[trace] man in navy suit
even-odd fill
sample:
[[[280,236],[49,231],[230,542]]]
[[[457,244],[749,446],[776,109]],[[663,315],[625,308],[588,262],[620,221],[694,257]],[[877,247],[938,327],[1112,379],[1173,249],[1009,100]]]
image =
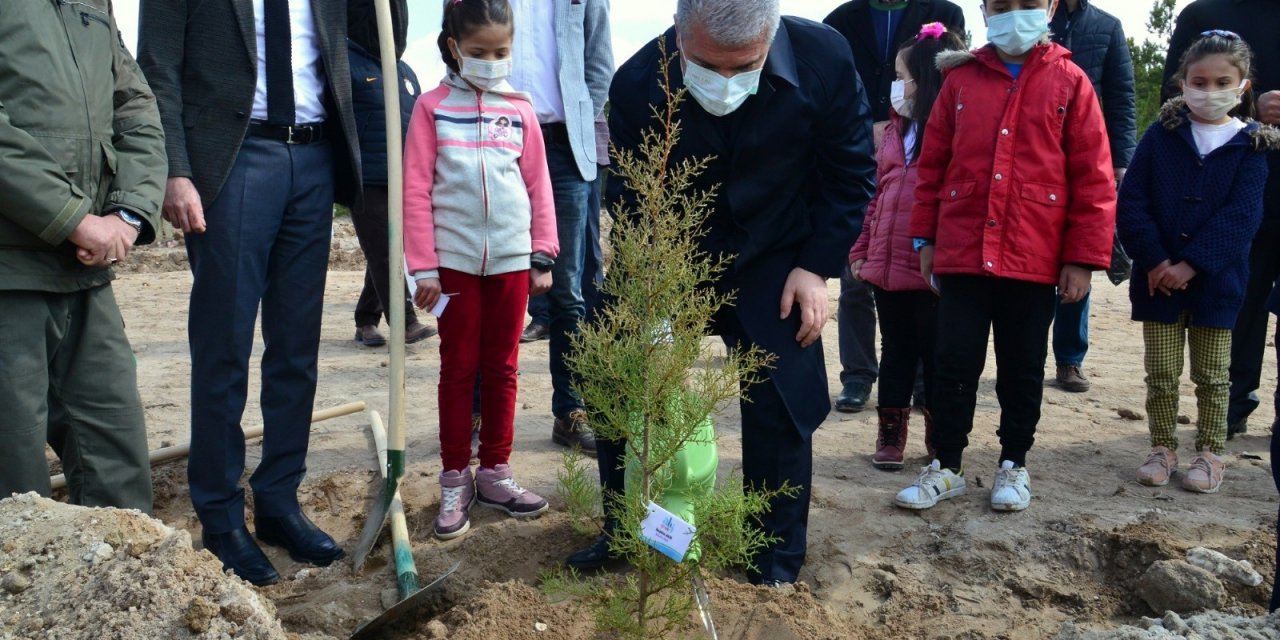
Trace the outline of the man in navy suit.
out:
[[[701,190],[720,185],[701,245],[709,254],[737,256],[716,285],[722,291],[737,290],[735,305],[718,313],[713,330],[730,345],[756,345],[777,356],[764,381],[745,389],[742,416],[744,484],[773,489],[787,483],[800,490],[795,496],[774,500],[771,511],[760,520],[765,531],[780,540],[757,556],[749,579],[756,584],[794,583],[804,562],[812,466],[811,436],[831,410],[820,334],[827,319],[827,279],[839,277],[874,189],[874,169],[871,114],[846,41],[833,29],[804,19],[779,17],[778,0],[679,0],[675,27],[643,48],[616,73],[610,92],[610,134],[618,150],[637,152],[644,131],[654,126],[651,109],[666,105],[659,69],[662,42],[667,52],[679,52],[679,64],[671,67],[671,90],[690,89],[677,117],[683,128],[672,166],[690,158],[714,157],[693,188]],[[599,441],[598,454],[605,488],[622,493],[621,443]],[[599,567],[609,559],[608,534],[572,556],[567,564],[577,568]],[[624,212],[633,197],[621,180],[609,182],[608,200]]]

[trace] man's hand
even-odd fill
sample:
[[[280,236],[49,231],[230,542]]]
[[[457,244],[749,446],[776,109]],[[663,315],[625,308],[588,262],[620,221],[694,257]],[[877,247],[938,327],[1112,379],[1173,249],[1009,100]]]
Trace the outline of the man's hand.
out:
[[[1273,90],[1259,96],[1258,102],[1259,120],[1267,124],[1276,125],[1280,125],[1280,90]]]
[[[919,254],[921,274],[930,290],[936,295],[940,295],[940,291],[935,287],[933,275],[933,268],[935,247],[931,244],[920,248]]]
[[[114,214],[103,217],[87,214],[68,238],[78,248],[76,252],[78,261],[88,266],[109,266],[125,259],[137,238],[138,232],[131,226]]]
[[[781,320],[789,318],[793,306],[799,305],[801,315],[801,327],[796,339],[803,347],[807,347],[817,341],[827,320],[827,289],[825,279],[818,275],[797,267],[791,271],[785,283],[781,301]]]
[[[862,282],[864,280],[860,273],[862,266],[865,264],[866,260],[859,259],[852,262],[850,266],[851,277],[856,281]]]
[[[1147,276],[1148,280],[1148,291],[1150,297],[1153,297],[1158,290],[1168,296],[1172,292],[1162,286],[1161,283],[1167,271],[1171,266],[1171,261],[1166,259],[1148,272]]]
[[[416,280],[416,290],[414,296],[414,302],[419,309],[429,310],[434,308],[438,302],[442,292],[441,283],[439,278],[422,278]]]
[[[1059,292],[1062,302],[1068,304],[1079,302],[1090,292],[1092,272],[1082,267],[1074,265],[1065,265],[1061,271],[1059,286]]]
[[[544,272],[537,269],[530,269],[529,272],[530,277],[529,296],[536,296],[545,294],[550,290],[553,280],[551,272]]]
[[[1178,291],[1187,289],[1190,280],[1195,277],[1196,273],[1195,269],[1187,262],[1183,261],[1173,265],[1164,271],[1160,281],[1156,284],[1168,295],[1171,295],[1173,291]]]
[[[191,180],[185,177],[174,177],[168,179],[163,204],[163,217],[176,228],[180,228],[185,233],[203,233],[206,229],[205,219],[200,197]]]

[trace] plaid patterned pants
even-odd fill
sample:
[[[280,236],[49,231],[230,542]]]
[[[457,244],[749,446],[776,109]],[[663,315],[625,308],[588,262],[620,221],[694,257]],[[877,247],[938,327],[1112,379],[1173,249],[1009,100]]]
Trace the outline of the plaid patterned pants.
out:
[[[1226,418],[1230,384],[1228,371],[1231,348],[1231,331],[1226,329],[1195,327],[1190,325],[1190,314],[1185,311],[1176,323],[1143,322],[1147,392],[1146,407],[1153,446],[1163,446],[1176,451],[1179,444],[1175,433],[1179,399],[1179,387],[1183,366],[1184,344],[1189,343],[1190,351],[1191,379],[1196,388],[1198,418],[1197,422],[1196,451],[1208,448],[1216,454],[1222,454],[1225,447],[1227,424]]]

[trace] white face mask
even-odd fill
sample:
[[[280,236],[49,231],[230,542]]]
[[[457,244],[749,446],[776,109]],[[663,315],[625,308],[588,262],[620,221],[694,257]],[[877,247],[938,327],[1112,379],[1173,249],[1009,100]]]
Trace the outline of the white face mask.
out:
[[[1029,51],[1048,33],[1050,16],[1046,10],[1031,9],[1012,11],[992,16],[987,19],[988,39],[1000,50],[1010,56],[1021,56]]]
[[[915,81],[894,80],[891,85],[891,92],[890,99],[893,109],[900,115],[908,119],[912,117],[912,111],[914,107],[914,98],[907,98],[905,94],[907,83]]]
[[[700,66],[685,58],[684,82],[690,93],[699,104],[709,113],[718,117],[727,115],[738,109],[749,97],[757,92],[762,73],[762,69],[739,73],[729,78],[724,77],[718,73]]]
[[[512,58],[507,58],[496,60],[484,60],[459,56],[460,64],[460,75],[474,86],[485,91],[491,90],[507,79],[511,75],[512,67]]]
[[[1183,96],[1189,108],[1195,116],[1207,121],[1214,122],[1222,119],[1241,102],[1241,94],[1244,87],[1243,82],[1240,88],[1208,92],[1189,87],[1183,87]]]

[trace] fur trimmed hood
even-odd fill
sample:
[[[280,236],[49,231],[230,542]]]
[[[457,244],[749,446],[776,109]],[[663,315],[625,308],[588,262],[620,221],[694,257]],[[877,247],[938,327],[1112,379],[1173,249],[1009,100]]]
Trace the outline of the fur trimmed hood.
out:
[[[977,60],[976,52],[986,48],[994,48],[993,44],[986,47],[969,51],[943,51],[938,54],[935,59],[935,65],[939,71],[945,72],[973,61]],[[1037,46],[1052,44],[1052,38],[1050,34],[1045,34],[1039,41]]]
[[[1255,151],[1260,152],[1280,151],[1280,129],[1270,125],[1263,124],[1251,119],[1246,118],[1242,120],[1248,125],[1246,131],[1251,139]],[[1159,116],[1159,121],[1166,130],[1172,131],[1189,123],[1189,108],[1182,96],[1175,96],[1162,105]]]

